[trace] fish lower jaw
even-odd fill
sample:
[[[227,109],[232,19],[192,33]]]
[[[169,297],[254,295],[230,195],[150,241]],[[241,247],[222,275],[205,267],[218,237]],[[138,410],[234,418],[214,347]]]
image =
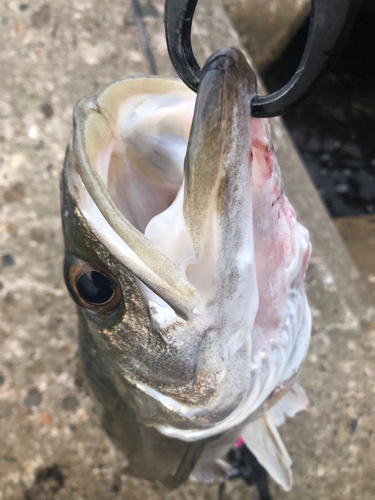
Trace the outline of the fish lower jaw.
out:
[[[274,405],[291,387],[296,380],[299,369],[295,370],[288,380],[274,387],[272,377],[262,381],[262,362],[269,365],[274,364],[262,356],[263,360],[258,359],[261,365],[252,371],[251,384],[242,400],[232,412],[220,421],[212,423],[207,422],[204,428],[201,424],[195,428],[178,428],[171,425],[156,424],[152,425],[162,434],[168,437],[187,442],[192,442],[208,438],[225,432],[235,427],[241,426],[259,418],[269,407]],[[172,413],[176,413],[191,425],[194,421],[201,420],[204,415],[213,415],[224,408],[232,406],[228,401],[223,405],[223,394],[217,396],[211,401],[211,405],[194,407],[182,404],[170,397],[166,396],[144,384],[139,382],[134,382],[138,389],[163,405],[165,409]],[[276,367],[272,368],[270,372],[276,371]]]
[[[246,426],[264,415],[268,409],[275,405],[292,387],[296,381],[299,373],[295,372],[290,379],[277,387],[269,394],[267,398],[259,404],[254,404],[254,398],[250,397],[243,401],[230,415],[220,422],[214,424],[207,428],[201,429],[183,429],[165,425],[155,425],[155,428],[162,434],[167,437],[181,440],[187,442],[193,442],[205,439],[222,434],[234,428],[238,428],[238,435],[240,435],[242,429]]]
[[[271,341],[252,354],[248,382],[244,384],[242,392],[243,396],[236,408],[219,422],[207,422],[203,429],[201,424],[195,428],[183,429],[168,425],[154,424],[158,431],[165,436],[188,442],[193,442],[223,433],[234,427],[241,426],[260,417],[265,411],[276,403],[290,388],[295,381],[307,352],[311,329],[311,317],[306,296],[303,289],[298,289],[299,301],[288,300],[288,312],[291,317],[299,316],[299,323],[292,322],[294,328],[288,331],[288,321],[285,326],[285,334],[277,341]],[[143,384],[136,383],[137,387],[149,396],[158,401],[168,410],[177,414],[184,419],[190,420],[189,425],[208,414],[216,415],[225,408],[233,407],[236,397],[231,389],[231,382],[222,380],[214,396],[207,405],[194,407],[185,405]]]

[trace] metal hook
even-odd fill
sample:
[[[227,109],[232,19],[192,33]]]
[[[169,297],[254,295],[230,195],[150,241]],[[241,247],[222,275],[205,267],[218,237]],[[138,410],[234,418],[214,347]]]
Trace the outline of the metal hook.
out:
[[[252,115],[256,117],[270,117],[279,115],[284,113],[304,100],[315,86],[319,77],[327,71],[331,66],[343,45],[353,22],[358,5],[358,0],[312,0],[309,31],[308,37],[303,56],[297,70],[289,82],[279,90],[266,96],[256,96],[252,101]],[[191,89],[197,93],[201,71],[193,53],[191,43],[191,29],[194,13],[198,0],[165,0],[165,25],[167,45],[171,61],[177,73],[183,82]]]

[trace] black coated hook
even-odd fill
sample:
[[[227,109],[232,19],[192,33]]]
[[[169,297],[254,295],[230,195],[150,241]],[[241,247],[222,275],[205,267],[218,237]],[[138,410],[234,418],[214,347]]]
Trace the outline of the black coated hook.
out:
[[[258,117],[270,117],[282,114],[289,110],[307,97],[317,82],[318,78],[330,68],[343,45],[353,22],[358,5],[358,0],[312,0],[309,33],[303,56],[297,70],[289,82],[283,87],[274,93],[264,96],[255,96],[252,102],[252,115]],[[198,0],[165,0],[165,26],[167,43],[170,59],[177,73],[183,82],[191,89],[197,93],[201,71],[193,53],[191,43],[191,29],[194,13]]]

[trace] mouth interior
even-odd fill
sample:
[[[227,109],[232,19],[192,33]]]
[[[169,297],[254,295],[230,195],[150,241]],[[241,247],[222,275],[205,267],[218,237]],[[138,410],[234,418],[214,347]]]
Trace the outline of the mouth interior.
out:
[[[175,91],[164,94],[133,97],[123,104],[119,113],[114,140],[100,156],[98,163],[98,170],[114,202],[126,218],[143,234],[152,218],[166,210],[173,203],[183,183],[183,167],[194,107],[194,100],[189,93],[182,91]]]

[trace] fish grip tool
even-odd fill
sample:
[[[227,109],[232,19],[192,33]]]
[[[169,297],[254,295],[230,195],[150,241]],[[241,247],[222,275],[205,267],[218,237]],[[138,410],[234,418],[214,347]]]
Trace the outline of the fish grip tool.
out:
[[[287,84],[277,91],[265,96],[255,96],[251,104],[252,117],[271,117],[283,114],[297,105],[305,99],[315,87],[320,77],[331,67],[343,46],[350,31],[359,4],[359,0],[312,0],[309,31],[307,40],[303,55],[297,70]],[[191,29],[195,10],[198,0],[166,0],[164,23],[169,56],[176,72],[183,82],[196,93],[198,87],[202,70],[196,60],[192,49],[191,38]]]

